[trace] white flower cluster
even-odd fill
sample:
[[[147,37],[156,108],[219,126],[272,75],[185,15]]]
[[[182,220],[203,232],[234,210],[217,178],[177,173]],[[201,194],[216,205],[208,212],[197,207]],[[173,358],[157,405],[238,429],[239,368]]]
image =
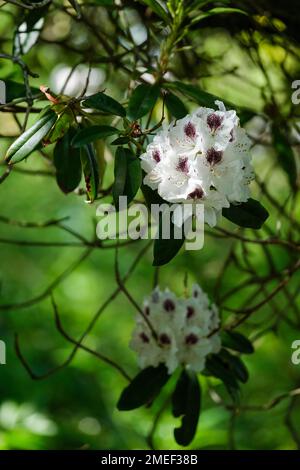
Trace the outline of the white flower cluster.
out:
[[[223,208],[229,207],[230,203],[246,202],[250,195],[248,184],[253,178],[250,151],[250,141],[244,129],[240,127],[239,119],[234,110],[226,111],[223,102],[215,101],[220,110],[201,107],[191,114],[164,127],[154,138],[152,143],[148,145],[145,153],[141,155],[142,167],[147,174],[144,180],[145,184],[156,190],[162,198],[171,203],[189,203],[200,202],[204,204],[205,212],[205,221],[211,226],[215,226]],[[179,226],[180,222],[173,221]]]
[[[192,295],[188,298],[179,298],[167,289],[163,292],[156,288],[144,303],[144,314],[149,321],[149,325],[140,314],[136,320],[136,325],[130,345],[137,352],[140,367],[157,366],[163,362],[167,367],[170,374],[180,365],[183,365],[192,370],[200,372],[204,369],[207,354],[220,352],[221,342],[218,332],[213,333],[219,326],[218,308],[209,301],[208,297],[197,284],[192,287]]]

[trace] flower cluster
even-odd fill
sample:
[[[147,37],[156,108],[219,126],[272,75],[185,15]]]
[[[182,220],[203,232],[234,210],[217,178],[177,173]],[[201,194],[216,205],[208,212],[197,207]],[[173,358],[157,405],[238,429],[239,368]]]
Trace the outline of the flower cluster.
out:
[[[192,295],[188,298],[179,298],[167,289],[163,292],[156,288],[144,303],[144,312],[147,322],[140,314],[136,320],[136,325],[130,345],[138,354],[140,367],[157,366],[161,363],[165,364],[171,374],[179,365],[183,365],[192,370],[200,372],[205,368],[206,355],[219,352],[221,344],[218,332],[219,320],[217,307],[209,301],[207,296],[197,284],[192,287]]]
[[[154,138],[152,143],[148,145],[145,153],[141,155],[142,167],[146,173],[144,183],[157,191],[162,198],[171,203],[193,203],[199,201],[204,204],[205,212],[205,221],[211,226],[215,226],[223,208],[229,207],[230,203],[237,203],[246,202],[250,195],[248,184],[253,178],[250,151],[250,141],[244,129],[240,127],[239,120],[234,110],[226,111],[223,102],[215,101],[220,110],[215,110],[203,107],[198,109],[191,114],[164,127]]]

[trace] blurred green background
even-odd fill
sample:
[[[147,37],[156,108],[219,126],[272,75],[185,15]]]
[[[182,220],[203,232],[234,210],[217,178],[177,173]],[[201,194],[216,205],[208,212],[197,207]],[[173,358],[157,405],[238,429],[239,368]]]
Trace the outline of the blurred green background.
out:
[[[0,449],[148,449],[147,436],[152,426],[154,415],[164,397],[160,398],[153,408],[124,413],[117,411],[116,402],[126,382],[117,371],[80,350],[69,365],[45,380],[32,381],[17,357],[14,348],[14,334],[18,332],[23,353],[35,372],[40,375],[63,362],[73,348],[56,330],[50,297],[27,308],[0,311],[0,337],[7,345],[7,365],[0,365]],[[285,295],[279,294],[274,300],[256,313],[241,331],[255,340],[255,355],[244,358],[250,372],[250,382],[242,387],[242,405],[261,405],[282,394],[300,385],[300,367],[291,363],[291,342],[300,338],[300,332],[283,322],[277,331],[270,331],[263,335],[258,334],[269,326],[275,308],[288,314]],[[39,222],[69,216],[65,224],[91,239],[95,237],[96,204],[89,207],[79,195],[62,195],[52,176],[33,176],[15,170],[0,187],[1,215],[16,220]],[[64,248],[34,247],[0,243],[0,304],[22,302],[40,295],[65,269],[79,258],[84,248]],[[236,40],[223,29],[204,29],[198,47],[204,55],[218,56],[217,66],[201,82],[206,89],[236,104],[259,112],[265,106],[258,86],[264,83],[264,78],[251,62]],[[116,286],[114,271],[114,250],[96,250],[63,282],[55,289],[54,296],[65,328],[73,338],[79,338],[92,317]],[[89,37],[63,13],[57,12],[49,15],[40,43],[26,55],[26,62],[41,77],[29,79],[32,86],[45,84],[55,88],[61,69],[75,65],[78,57],[47,41],[69,41],[79,45],[88,43]],[[184,290],[184,279],[187,272],[190,286],[196,280],[214,299],[216,281],[233,241],[217,239],[207,235],[204,248],[198,252],[182,252],[167,266],[160,270],[160,285],[181,294]],[[84,344],[114,359],[132,376],[137,372],[136,356],[128,347],[136,312],[121,293],[101,316]],[[296,445],[285,423],[289,402],[285,400],[268,411],[242,410],[235,418],[235,446],[240,449],[295,449]],[[190,449],[227,449],[231,444],[231,413],[211,400],[209,394],[205,393],[197,435]],[[286,176],[274,163],[274,155],[268,147],[257,146],[254,150],[254,167],[261,180],[268,176],[268,189],[282,201],[290,194]],[[62,242],[74,240],[72,236],[55,227],[26,229],[0,222],[0,239]],[[127,286],[138,303],[152,290],[154,273],[151,248],[140,262]],[[262,51],[280,100],[284,104],[290,91],[277,68],[282,52],[278,46],[264,45]],[[115,98],[123,98],[127,85],[126,78],[121,70],[117,74],[112,68],[95,65],[100,89],[105,86]],[[165,412],[153,440],[158,449],[178,449],[172,436],[174,425],[178,422]],[[0,35],[4,51],[13,33],[14,18],[0,11]],[[122,250],[120,256],[121,271],[125,272],[146,242],[140,241]],[[0,78],[22,81],[19,68],[7,61],[0,60]],[[16,135],[19,129],[9,113],[0,113],[1,136]],[[249,249],[257,273],[264,274],[266,259],[259,245],[250,245]],[[40,156],[36,154],[19,167],[27,170],[48,170]],[[234,287],[241,279],[239,271],[231,269],[224,279],[223,291]],[[284,268],[289,260],[284,250],[273,246],[271,250],[277,267]],[[104,188],[111,182],[113,161],[109,150]],[[235,309],[249,294],[250,290],[231,297],[230,304]],[[271,213],[270,226],[275,227],[281,216],[264,200]],[[299,428],[300,406],[298,401],[293,411],[294,426]],[[10,140],[1,137],[0,147],[2,157]],[[225,69],[237,68],[238,73],[222,74]],[[253,183],[253,194],[260,199],[259,188]],[[216,381],[215,388],[227,399],[222,387]],[[298,66],[291,57],[291,68],[296,75]],[[299,217],[300,205],[298,197],[295,214]],[[296,290],[300,279],[298,274],[293,281]],[[221,222],[223,227],[235,229],[230,223]],[[207,382],[201,378],[203,387],[207,392]],[[282,220],[282,234],[286,230]]]

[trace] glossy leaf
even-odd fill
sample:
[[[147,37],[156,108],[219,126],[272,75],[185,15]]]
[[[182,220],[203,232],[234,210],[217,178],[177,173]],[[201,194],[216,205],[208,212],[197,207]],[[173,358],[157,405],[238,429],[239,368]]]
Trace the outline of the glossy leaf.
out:
[[[147,114],[154,106],[159,96],[160,90],[158,86],[156,85],[141,84],[135,88],[131,96],[129,101],[127,113],[129,118],[133,120],[137,120]]]
[[[21,22],[18,26],[14,37],[13,54],[16,56],[27,54],[37,41],[44,24],[44,16],[48,9],[49,5],[45,5],[47,6],[41,8],[26,12]]]
[[[117,115],[125,118],[126,112],[122,105],[112,98],[103,92],[100,92],[96,94],[89,97],[82,103],[84,107],[96,109],[112,115]]]
[[[93,144],[88,144],[80,149],[81,162],[85,181],[87,194],[88,198],[91,203],[97,198],[99,185],[99,174],[98,170],[97,159],[94,149]]]
[[[250,198],[247,202],[236,205],[231,204],[231,206],[222,210],[222,215],[227,219],[239,226],[247,228],[260,229],[269,216],[268,212],[259,202],[255,200]]]
[[[170,377],[166,367],[162,364],[157,367],[149,367],[141,371],[123,391],[119,399],[117,407],[120,411],[125,411],[132,410],[152,402],[157,396]]]
[[[177,119],[180,119],[184,117],[188,114],[188,111],[185,105],[177,96],[170,92],[169,91],[166,95],[165,99],[165,103],[168,110],[170,111],[171,115]]]
[[[71,141],[75,133],[74,129],[70,129],[64,136],[62,139],[57,142],[53,153],[57,184],[64,193],[68,193],[74,191],[78,186],[81,180],[82,172],[80,153],[80,149],[73,149],[71,146]]]
[[[142,179],[142,172],[140,162],[128,148],[118,147],[116,153],[115,158],[115,162],[114,173],[115,179],[113,187],[113,196],[115,205],[118,209],[119,205],[119,196],[127,196],[127,200],[128,204],[130,203],[136,194],[139,189],[141,185]]]
[[[18,137],[8,149],[5,157],[7,161],[12,164],[18,163],[27,157],[36,149],[43,139],[48,133],[56,121],[57,116],[52,110],[47,110],[47,112],[42,115],[33,126],[26,131],[19,137]]]
[[[223,362],[224,361],[235,376],[240,382],[245,383],[248,381],[249,375],[248,371],[246,367],[242,361],[238,356],[232,354],[228,351],[226,349],[222,348],[219,354],[222,358]]]
[[[70,127],[74,122],[74,115],[70,108],[66,107],[63,111],[58,117],[51,131],[45,138],[48,144],[55,142],[63,137]]]
[[[105,139],[105,138],[119,133],[119,130],[111,126],[101,126],[96,125],[94,126],[86,127],[80,130],[74,137],[72,144],[73,147],[80,147],[87,144],[95,141],[101,139]]]
[[[228,392],[234,401],[237,402],[239,401],[239,385],[235,375],[226,363],[222,359],[219,355],[215,354],[211,354],[206,361],[206,370],[208,374],[215,377],[220,379],[224,384]]]
[[[186,446],[190,444],[195,435],[199,418],[201,406],[201,388],[197,377],[195,373],[183,370],[176,385],[172,398],[172,411],[174,417],[181,417],[181,427],[174,429],[174,436],[176,441],[179,445]]]
[[[223,346],[233,350],[238,351],[245,354],[251,354],[255,351],[252,344],[245,336],[240,333],[231,331],[225,331],[223,332],[222,333],[222,342]]]
[[[158,238],[156,238],[154,242],[153,253],[153,266],[161,266],[166,264],[170,262],[177,254],[183,245],[185,240],[183,232],[179,228],[177,237],[177,227],[172,223],[171,219],[166,221],[166,223],[170,224],[170,232],[169,237],[163,238],[162,228],[163,218],[160,214],[159,229]]]
[[[19,99],[24,97],[24,101],[26,98],[26,88],[24,84],[25,83],[16,82],[12,80],[7,80],[6,78],[5,82],[6,96],[6,103],[10,103],[12,101],[16,99],[20,100]],[[39,89],[34,87],[30,87],[30,90],[33,96],[42,96],[42,94]]]

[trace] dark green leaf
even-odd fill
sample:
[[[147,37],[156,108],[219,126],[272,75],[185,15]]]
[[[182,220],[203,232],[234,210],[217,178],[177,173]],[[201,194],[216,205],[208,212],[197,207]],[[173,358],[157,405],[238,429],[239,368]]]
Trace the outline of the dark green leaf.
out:
[[[240,333],[231,331],[224,331],[221,336],[222,336],[222,344],[223,346],[233,350],[238,351],[245,354],[251,354],[255,351],[252,344],[245,336]]]
[[[139,159],[135,157],[133,153],[129,149],[118,146],[115,157],[115,162],[114,173],[115,179],[113,187],[113,196],[115,205],[118,209],[119,205],[119,196],[127,196],[127,200],[128,204],[130,203],[136,194],[141,185],[142,179],[142,173]]]
[[[152,402],[160,392],[162,387],[163,387],[170,377],[166,368],[165,365],[162,364],[157,367],[149,367],[141,371],[123,391],[118,401],[117,408],[121,411],[126,411],[131,410]]]
[[[201,388],[197,377],[195,373],[183,370],[179,379],[172,397],[172,410],[174,417],[182,417],[181,426],[174,430],[174,436],[176,441],[179,445],[186,446],[190,444],[194,437],[196,432],[201,406]]]
[[[5,80],[6,98],[6,103],[10,103],[12,101],[16,99],[24,98],[24,101],[26,98],[26,88],[24,84],[25,83],[14,82],[16,81],[10,80]],[[31,93],[36,96],[42,95],[42,94],[38,88],[30,87]]]
[[[72,147],[80,147],[96,140],[103,139],[112,135],[119,133],[119,130],[113,127],[109,126],[100,126],[96,125],[81,129],[75,136],[72,142]]]
[[[242,361],[238,356],[232,354],[228,351],[225,349],[223,347],[219,353],[219,355],[229,368],[238,380],[243,383],[246,383],[249,377],[249,375],[248,371],[246,367]]]
[[[237,402],[239,401],[239,385],[236,378],[234,374],[227,363],[223,361],[219,355],[215,354],[211,354],[206,361],[206,370],[208,373],[210,375],[220,379],[224,384],[228,392],[234,401]]]
[[[73,123],[74,121],[74,115],[70,108],[66,107],[63,112],[59,115],[51,131],[46,137],[46,139],[47,143],[51,143],[55,142],[63,137],[63,136],[68,130]]]
[[[123,137],[120,137],[116,139],[112,142],[111,141],[111,145],[123,145],[129,143],[130,139],[130,138],[126,136],[121,136]]]
[[[202,90],[198,86],[176,81],[174,82],[169,82],[164,84],[164,87],[170,89],[174,89],[178,91],[192,100],[201,106],[204,106],[209,108],[218,109],[217,105],[215,103],[216,99],[225,102],[218,97]]]
[[[12,144],[7,151],[6,156],[5,155],[6,160],[13,164],[17,163],[24,159],[34,151],[43,139],[48,133],[54,124],[58,116],[51,110],[47,110],[47,112],[43,114],[33,126],[26,131],[18,138]]]
[[[217,7],[205,12],[203,12],[197,16],[192,20],[192,24],[194,24],[202,20],[203,19],[213,16],[223,14],[234,14],[232,13],[238,14],[242,14],[248,16],[248,13],[240,9],[236,8],[221,7]]]
[[[167,12],[166,11],[161,5],[158,1],[154,0],[140,0],[141,2],[150,7],[153,11],[154,12],[167,23],[169,23],[170,19]]]
[[[114,0],[94,0],[94,2],[98,5],[106,7],[115,7],[116,5]]]
[[[156,85],[141,84],[134,90],[130,98],[128,106],[128,117],[133,120],[137,120],[147,114],[154,106],[158,98],[160,91],[159,87]]]
[[[229,208],[222,209],[222,215],[227,219],[239,226],[247,228],[260,229],[269,216],[269,214],[265,208],[256,200],[250,198],[247,202],[236,205],[231,204]]]
[[[188,114],[188,111],[186,107],[182,101],[175,95],[174,94],[170,92],[166,94],[165,103],[172,116],[173,116],[177,119],[180,119],[184,117]]]
[[[25,12],[20,24],[19,24],[15,33],[13,47],[13,54],[16,56],[27,54],[37,41],[44,24],[44,17],[49,7],[49,5],[44,6],[44,7],[30,11]]]
[[[278,161],[282,168],[284,170],[288,177],[291,187],[295,190],[297,186],[297,170],[295,158],[293,150],[291,146],[287,137],[287,131],[284,133],[278,128],[274,126],[272,134],[273,134],[273,144],[278,157]]]
[[[72,127],[64,136],[61,140],[58,141],[54,149],[54,163],[56,170],[56,178],[59,188],[65,193],[71,192],[78,187],[81,180],[82,171],[80,155],[80,150],[71,148],[71,141],[75,134],[75,131]]]
[[[99,110],[109,114],[116,115],[123,117],[126,115],[126,112],[122,105],[115,100],[109,96],[101,92],[96,94],[89,97],[83,102],[83,106],[87,108],[91,108]]]
[[[183,245],[185,240],[184,232],[172,223],[171,216],[167,221],[160,213],[159,223],[158,238],[156,238],[154,242],[153,255],[154,257],[153,262],[153,266],[159,266],[164,265],[171,261],[177,254]],[[163,238],[163,220],[170,225],[170,233],[168,237]]]
[[[81,154],[80,152],[82,166],[84,175],[87,193],[90,202],[93,202],[96,198],[98,194],[99,182],[99,174],[98,170],[97,159],[94,149],[93,144],[88,144],[81,148]]]

